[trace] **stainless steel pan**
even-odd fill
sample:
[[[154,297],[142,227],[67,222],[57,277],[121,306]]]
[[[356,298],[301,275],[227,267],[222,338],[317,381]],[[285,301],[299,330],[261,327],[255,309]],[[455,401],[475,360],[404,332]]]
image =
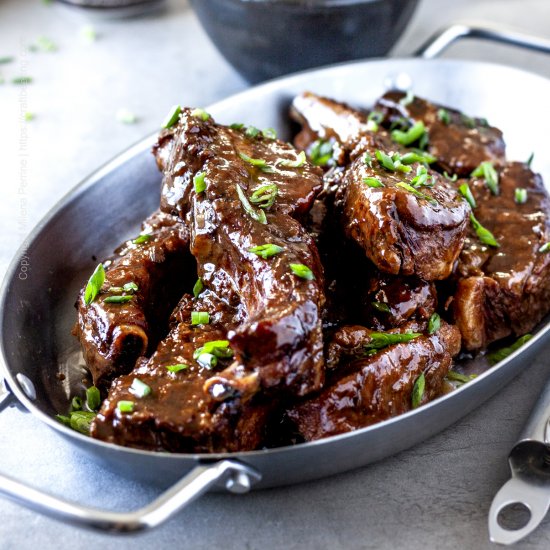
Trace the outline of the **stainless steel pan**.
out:
[[[22,406],[85,452],[124,474],[151,481],[174,482],[173,487],[144,509],[129,513],[115,513],[82,507],[32,489],[7,476],[0,475],[0,493],[34,510],[78,525],[107,531],[130,532],[157,526],[208,489],[224,487],[233,492],[300,482],[341,472],[370,463],[407,448],[444,429],[494,394],[529,364],[530,358],[542,348],[550,331],[550,324],[543,323],[529,343],[490,371],[481,359],[463,364],[465,371],[484,373],[457,391],[404,415],[355,432],[296,446],[242,453],[205,455],[157,453],[128,449],[88,438],[55,422],[54,415],[65,408],[83,376],[75,362],[76,343],[70,333],[75,318],[74,301],[79,288],[99,259],[108,255],[119,242],[136,234],[140,221],[158,206],[160,177],[150,151],[154,135],[131,148],[88,178],[67,195],[33,231],[14,259],[6,275],[0,299],[0,347],[3,360],[2,370],[6,387],[0,391],[0,411],[12,402]],[[369,106],[389,85],[412,86],[414,93],[463,110],[470,115],[484,116],[504,130],[510,158],[526,159],[534,148],[534,166],[550,183],[550,157],[545,153],[550,114],[546,107],[550,92],[550,80],[520,70],[488,63],[431,59],[457,38],[465,35],[496,40],[550,53],[550,43],[497,30],[455,26],[440,34],[417,53],[422,59],[396,59],[349,63],[279,79],[237,95],[207,108],[217,120],[226,123],[243,122],[262,127],[275,127],[283,137],[289,137],[286,109],[292,96],[306,89],[355,104]],[[58,379],[59,371],[65,375],[63,382]]]

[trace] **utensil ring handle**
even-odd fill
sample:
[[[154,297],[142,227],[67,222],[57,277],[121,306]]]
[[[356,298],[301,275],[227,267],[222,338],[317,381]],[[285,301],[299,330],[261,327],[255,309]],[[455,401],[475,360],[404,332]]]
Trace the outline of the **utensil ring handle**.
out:
[[[221,483],[230,492],[238,494],[248,492],[252,485],[261,479],[260,472],[245,464],[234,460],[223,460],[212,463],[198,464],[181,479],[149,504],[135,511],[127,512],[112,512],[86,506],[62,499],[24,484],[10,477],[0,474],[0,493],[15,502],[44,515],[78,526],[98,531],[125,534],[148,530],[161,525],[212,487]]]
[[[455,24],[444,29],[436,33],[430,38],[418,49],[414,52],[413,56],[428,59],[432,59],[437,57],[454,43],[465,38],[471,38],[511,45],[534,51],[550,54],[550,40],[535,37],[515,31],[507,29],[505,27],[482,24]]]

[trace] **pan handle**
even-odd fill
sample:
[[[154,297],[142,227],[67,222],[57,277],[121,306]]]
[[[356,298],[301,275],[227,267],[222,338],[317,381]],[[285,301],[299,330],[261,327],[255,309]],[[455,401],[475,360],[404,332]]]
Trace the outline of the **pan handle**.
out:
[[[0,412],[9,406],[15,401],[15,397],[9,390],[4,380],[0,377]]]
[[[261,474],[251,467],[235,460],[223,460],[210,464],[199,464],[179,481],[151,503],[140,509],[132,512],[111,512],[81,505],[61,499],[23,484],[7,476],[0,475],[0,493],[26,507],[55,519],[98,531],[116,533],[133,533],[150,529],[159,526],[215,485],[221,482],[229,492],[240,494],[247,492],[253,484],[261,479]]]
[[[508,30],[501,27],[487,25],[479,26],[472,26],[465,24],[456,24],[440,31],[427,40],[421,47],[414,52],[413,56],[429,59],[436,58],[452,44],[457,41],[464,38],[472,38],[512,45],[535,51],[546,53],[550,53],[550,40],[534,37],[514,31]]]

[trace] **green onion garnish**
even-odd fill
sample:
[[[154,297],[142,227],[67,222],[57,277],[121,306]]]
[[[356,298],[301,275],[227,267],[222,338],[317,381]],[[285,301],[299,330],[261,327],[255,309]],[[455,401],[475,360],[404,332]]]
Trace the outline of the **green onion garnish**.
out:
[[[195,174],[193,178],[193,182],[195,193],[199,194],[205,191],[206,189],[205,177],[205,173],[201,171]]]
[[[392,131],[391,136],[393,141],[405,146],[409,145],[420,139],[424,135],[425,131],[425,126],[422,121],[418,121],[410,128],[406,131],[396,130]]]
[[[539,253],[546,253],[550,252],[550,242],[546,242],[548,243],[543,244],[538,250]]]
[[[71,401],[71,412],[82,410],[83,404],[82,398],[78,396],[74,396],[72,400]]]
[[[202,354],[211,354],[219,358],[227,359],[233,357],[233,352],[229,346],[229,340],[217,340],[213,341],[207,342],[201,347],[194,351],[193,358],[196,359]]]
[[[204,110],[200,108],[195,108],[195,109],[191,111],[191,116],[201,119],[202,121],[206,121],[210,118],[210,114],[208,113]]]
[[[420,333],[393,333],[371,332],[369,336],[370,340],[363,346],[365,350],[379,350],[394,344],[408,342],[420,336]]]
[[[97,38],[97,34],[95,28],[91,25],[86,25],[80,29],[80,36],[86,41],[90,43],[94,42]]]
[[[380,150],[376,150],[375,155],[379,163],[385,168],[390,171],[395,171],[395,166],[394,162],[391,157],[384,152]]]
[[[133,296],[133,295],[129,294],[131,295],[123,295],[109,296],[104,299],[104,303],[123,304],[128,302],[132,300]]]
[[[438,110],[437,114],[438,118],[442,123],[446,125],[450,124],[451,120],[449,112],[445,109],[442,108]]]
[[[385,187],[384,185],[378,178],[374,177],[366,177],[364,178],[363,179],[363,183],[364,183],[370,187],[375,188],[380,188]]]
[[[180,105],[174,105],[166,117],[161,127],[166,129],[171,127],[177,123],[181,114],[182,110]]]
[[[306,280],[312,280],[316,278],[310,268],[303,264],[290,264],[290,268],[293,273],[297,276]]]
[[[473,214],[470,214],[470,219],[473,227],[480,241],[485,244],[489,246],[496,247],[500,247],[500,245],[497,241],[492,233],[487,229],[480,224]]]
[[[117,408],[120,412],[125,413],[130,413],[134,411],[134,402],[132,401],[126,400],[122,400],[117,403]]]
[[[463,123],[467,128],[474,129],[476,125],[476,123],[475,119],[464,114],[461,114],[461,118]]]
[[[461,385],[466,383],[474,379],[470,376],[468,376],[453,370],[450,370],[447,374],[446,376],[447,380],[452,381],[459,382]]]
[[[489,353],[487,356],[489,363],[493,365],[501,361],[510,355],[522,346],[531,339],[534,335],[528,334],[522,336],[514,343],[508,347],[500,348],[502,349]]]
[[[421,404],[422,400],[425,390],[425,376],[423,372],[417,379],[414,384],[411,398],[412,408],[415,409]]]
[[[446,179],[452,182],[456,182],[458,178],[458,174],[454,174],[451,176],[445,171],[444,170],[443,174]]]
[[[134,244],[143,244],[148,241],[152,238],[152,235],[150,234],[144,233],[140,235],[135,239],[131,241]]]
[[[412,186],[404,182],[399,182],[395,185],[411,193],[417,197],[425,200],[433,205],[437,205],[438,201],[434,198],[423,193],[422,193]]]
[[[413,93],[411,89],[407,90],[406,94],[399,102],[402,106],[407,106],[413,102],[415,98],[414,94]]]
[[[378,132],[379,128],[379,124],[372,120],[368,120],[366,124],[366,130],[369,131],[374,132]]]
[[[57,45],[50,39],[44,36],[41,36],[37,38],[36,44],[38,48],[39,49],[44,52],[53,52],[58,50]]]
[[[189,368],[190,367],[186,364],[176,364],[172,365],[169,365],[165,367],[169,372],[176,373]]]
[[[100,391],[97,387],[93,386],[86,389],[86,401],[87,405],[90,410],[94,411],[98,409],[101,403]]]
[[[370,112],[367,118],[368,121],[372,121],[378,124],[381,124],[384,119],[384,114],[383,112],[374,110]]]
[[[433,187],[435,184],[434,178],[428,174],[426,166],[420,165],[417,169],[415,177],[411,181],[411,185],[414,187],[426,186],[427,187]]]
[[[130,387],[130,392],[136,396],[136,397],[141,398],[145,397],[151,394],[152,390],[151,387],[146,384],[137,378],[134,379]]]
[[[209,353],[202,353],[198,355],[196,359],[199,364],[204,367],[210,369],[216,367],[218,362],[218,358],[214,355]]]
[[[248,126],[245,132],[245,136],[251,138],[255,138],[260,134],[260,130],[257,128],[253,126]]]
[[[0,57],[0,64],[5,64],[12,63],[15,59],[15,57],[11,56],[3,56],[5,57]]]
[[[90,305],[95,299],[100,291],[103,284],[105,280],[105,273],[103,265],[100,263],[96,268],[87,283],[85,290],[84,296],[84,300],[86,305]]]
[[[193,288],[193,294],[196,299],[200,294],[204,288],[204,286],[203,282],[201,278],[198,278]]]
[[[240,186],[237,183],[236,187],[237,193],[242,204],[244,209],[252,219],[262,224],[267,224],[267,219],[265,213],[263,209],[256,209],[252,207],[246,196]]]
[[[122,288],[123,288],[123,291],[128,292],[137,292],[139,289],[138,285],[134,282],[128,282],[130,283],[125,283]]]
[[[436,313],[434,313],[430,318],[428,325],[428,332],[429,334],[433,334],[439,330],[441,325],[441,320],[440,316]]]
[[[372,161],[373,159],[369,152],[365,152],[363,156],[363,163],[370,167],[371,165],[372,167]]]
[[[273,140],[277,139],[277,133],[275,129],[271,128],[267,128],[267,129],[262,130],[262,135],[264,138]]]
[[[469,204],[470,205],[472,209],[476,208],[477,204],[468,184],[469,183],[464,183],[459,186],[458,189],[459,192]]]
[[[515,202],[518,204],[524,204],[527,202],[528,198],[528,194],[526,189],[524,188],[516,188],[515,191]]]
[[[498,180],[499,182],[498,174],[495,169],[492,163],[488,161],[484,161],[471,173],[471,177],[483,177],[488,187],[495,196],[499,194]]]
[[[24,115],[24,120],[27,121],[31,121],[35,118],[35,114],[31,112],[25,112]]]
[[[68,418],[68,425],[74,430],[84,434],[89,435],[91,424],[97,413],[86,411],[73,411]]]
[[[248,251],[257,255],[264,259],[267,259],[278,254],[284,250],[284,248],[274,244],[263,244],[250,248]]]
[[[430,164],[434,163],[437,159],[434,156],[424,152],[409,152],[400,157],[400,162],[405,165],[411,164],[415,162]]]
[[[312,163],[316,166],[325,166],[329,163],[333,156],[333,146],[330,142],[322,140],[316,140],[312,145],[309,154],[310,159]]]
[[[245,126],[244,123],[232,123],[230,126],[231,129],[236,130],[240,130]]]
[[[277,162],[277,164],[284,167],[293,168],[298,168],[303,166],[307,160],[306,156],[305,151],[301,151],[297,156],[295,160],[286,159],[282,159]]]
[[[266,160],[253,158],[243,153],[239,152],[239,155],[242,160],[266,173],[271,173],[274,171],[272,167],[267,164]]]
[[[529,157],[526,163],[528,167],[531,167],[532,162],[534,158],[534,152],[532,152]]]
[[[388,313],[392,312],[388,304],[383,302],[375,301],[374,300],[371,304],[373,308],[381,312]]]
[[[255,190],[250,197],[250,202],[256,205],[261,208],[266,209],[270,208],[273,205],[278,194],[278,189],[277,185],[273,184],[267,184],[269,185],[264,185]]]
[[[209,324],[210,320],[209,314],[208,312],[200,311],[192,311],[191,314],[191,325],[202,325]]]
[[[119,108],[116,113],[116,120],[124,124],[133,124],[137,122],[137,116],[132,112],[125,108]]]
[[[13,78],[11,82],[16,85],[23,85],[32,83],[32,77],[28,76],[22,76],[14,78]]]

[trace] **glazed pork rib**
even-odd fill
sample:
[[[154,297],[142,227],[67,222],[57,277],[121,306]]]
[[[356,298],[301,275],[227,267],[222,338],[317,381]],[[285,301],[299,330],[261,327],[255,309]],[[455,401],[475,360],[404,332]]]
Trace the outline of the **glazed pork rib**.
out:
[[[425,387],[420,403],[425,403],[439,396],[442,391],[444,378],[452,366],[452,358],[460,351],[460,334],[457,328],[442,322],[439,330],[433,334],[421,335],[407,342],[397,343],[368,356],[365,348],[372,340],[372,331],[363,327],[345,325],[335,336],[331,346],[337,348],[333,352],[342,362],[323,390],[318,394],[305,400],[288,410],[287,415],[299,433],[307,442],[359,429],[406,412],[412,408],[412,395],[415,382],[424,373]]]
[[[84,299],[84,288],[80,293],[77,301],[78,319],[75,332],[81,344],[84,357],[96,387],[107,387],[114,377],[129,372],[133,367],[138,357],[154,350],[160,338],[164,335],[171,310],[178,301],[189,278],[184,273],[194,273],[194,263],[189,253],[189,238],[187,228],[178,218],[158,211],[142,224],[142,235],[137,239],[128,241],[118,249],[112,259],[104,262],[105,280],[101,292],[93,302],[87,305]],[[128,294],[123,288],[128,283],[136,285],[131,300],[125,303],[111,303],[104,301],[114,296]]]
[[[433,103],[415,96],[409,97],[404,92],[390,91],[377,101],[374,109],[383,114],[387,126],[406,127],[420,121],[426,126],[428,138],[428,152],[434,156],[441,170],[461,176],[467,176],[484,161],[496,163],[504,162],[505,148],[502,133],[499,129],[490,126],[485,119],[469,117],[459,111]]]
[[[493,234],[499,246],[490,246],[481,242],[475,231],[471,226],[457,266],[457,273],[460,277],[453,303],[455,320],[462,333],[465,348],[472,351],[484,348],[492,342],[512,334],[518,336],[527,333],[546,315],[550,301],[550,255],[544,246],[550,241],[550,199],[540,176],[532,172],[528,166],[522,163],[515,162],[506,164],[498,170],[498,195],[491,192],[484,178],[475,178],[468,182],[477,204],[473,212],[479,223]]]
[[[167,162],[160,161],[164,174],[161,209],[186,219],[191,235],[191,251],[197,260],[200,277],[206,287],[232,305],[240,308],[242,322],[227,334],[236,358],[233,364],[217,376],[227,384],[239,386],[240,377],[250,381],[252,391],[262,388],[277,388],[298,395],[304,395],[320,387],[323,377],[321,311],[324,301],[322,268],[314,242],[297,220],[307,212],[322,186],[320,169],[311,166],[289,145],[261,135],[252,138],[244,129],[233,129],[215,124],[211,117],[198,116],[184,109],[176,129],[171,131],[171,146],[161,137],[161,151],[170,146],[171,154]]]

